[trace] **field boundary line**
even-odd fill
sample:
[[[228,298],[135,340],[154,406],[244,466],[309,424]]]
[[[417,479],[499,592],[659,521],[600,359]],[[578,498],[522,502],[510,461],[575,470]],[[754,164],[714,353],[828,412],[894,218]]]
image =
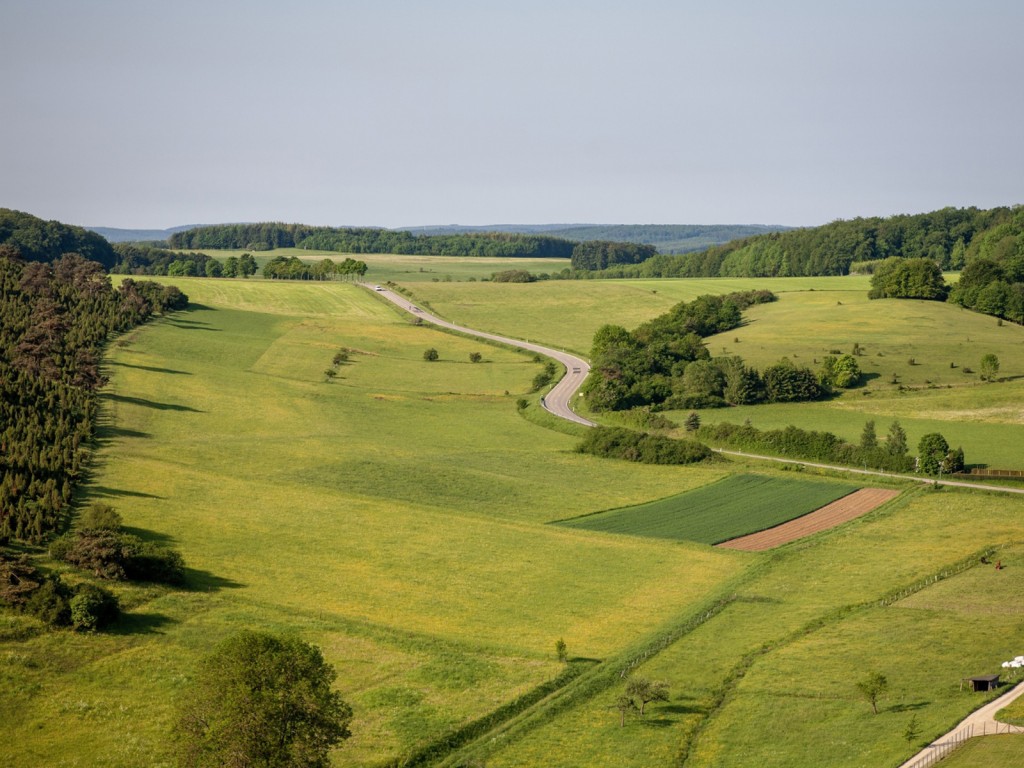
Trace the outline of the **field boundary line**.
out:
[[[715,452],[721,454],[794,465],[804,466],[834,471],[865,475],[932,485],[938,487],[949,486],[980,490],[1020,494],[1024,494],[1024,488],[1014,488],[951,480],[940,480],[936,478],[902,474],[820,463],[797,459],[754,454],[730,449],[718,448],[710,448]]]
[[[990,546],[973,553],[909,584],[905,587],[893,589],[876,599],[849,604],[831,609],[812,619],[775,641],[766,643],[744,654],[731,669],[718,688],[713,692],[704,716],[686,736],[680,746],[675,759],[677,768],[685,766],[701,736],[714,719],[722,707],[756,661],[815,632],[874,608],[887,607],[938,582],[956,575],[980,564],[983,557],[990,557],[998,551],[998,547]],[[784,551],[776,557],[785,557]]]

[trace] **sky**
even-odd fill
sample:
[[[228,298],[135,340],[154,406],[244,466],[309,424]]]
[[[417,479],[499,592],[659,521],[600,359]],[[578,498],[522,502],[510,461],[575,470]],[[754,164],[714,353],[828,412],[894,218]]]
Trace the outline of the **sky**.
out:
[[[338,226],[385,226],[583,223],[819,225],[838,219],[931,211],[948,206],[986,208],[1024,203],[1024,44],[1024,4],[1016,0],[704,0],[558,0],[489,2],[485,0],[201,0],[5,0],[0,6],[0,206],[76,225],[159,229],[204,222],[279,221]]]

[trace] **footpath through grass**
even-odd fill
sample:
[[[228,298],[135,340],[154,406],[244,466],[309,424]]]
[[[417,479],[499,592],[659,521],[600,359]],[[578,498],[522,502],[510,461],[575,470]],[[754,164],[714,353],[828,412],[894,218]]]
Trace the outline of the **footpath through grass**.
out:
[[[767,529],[809,513],[859,489],[856,485],[801,479],[781,478],[749,474],[731,475],[711,485],[667,498],[626,508],[607,511],[559,522],[561,526],[611,533],[713,544]]]

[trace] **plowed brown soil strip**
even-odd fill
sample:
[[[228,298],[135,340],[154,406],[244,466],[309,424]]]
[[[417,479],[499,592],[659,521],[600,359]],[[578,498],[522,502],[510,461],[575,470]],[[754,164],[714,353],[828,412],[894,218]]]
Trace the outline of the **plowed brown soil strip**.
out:
[[[811,513],[764,531],[736,538],[716,545],[720,547],[746,551],[763,551],[793,541],[811,534],[837,526],[872,510],[899,494],[896,490],[876,488],[863,488]]]

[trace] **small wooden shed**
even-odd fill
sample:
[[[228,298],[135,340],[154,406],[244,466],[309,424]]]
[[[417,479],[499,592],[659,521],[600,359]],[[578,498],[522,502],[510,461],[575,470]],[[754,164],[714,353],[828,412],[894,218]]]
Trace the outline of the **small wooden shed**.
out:
[[[982,692],[994,690],[998,688],[1000,675],[996,674],[993,675],[985,675],[962,678],[961,683],[961,691],[965,682],[969,682],[974,692]]]

